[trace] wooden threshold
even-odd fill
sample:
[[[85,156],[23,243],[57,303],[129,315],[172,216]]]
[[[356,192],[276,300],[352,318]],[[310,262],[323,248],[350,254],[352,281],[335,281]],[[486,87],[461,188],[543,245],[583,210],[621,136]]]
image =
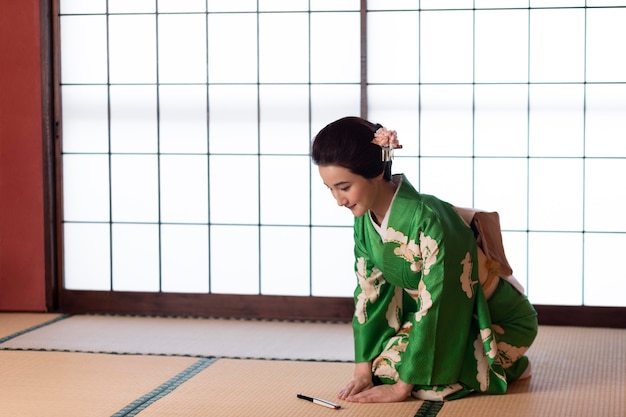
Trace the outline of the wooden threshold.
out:
[[[353,313],[353,300],[349,298],[294,296],[219,294],[148,293],[144,292],[75,291],[62,290],[60,296],[60,312],[72,314],[83,313],[126,314],[172,316],[255,318],[287,320],[312,320],[346,322],[351,320]]]
[[[281,296],[273,295],[201,294],[129,292],[61,290],[59,312],[71,314],[120,314],[166,316],[226,317],[233,318],[293,320],[310,320],[344,322],[351,321],[353,313],[353,298],[336,297]],[[535,305],[538,315],[540,324],[547,325],[594,327],[626,328],[626,307],[565,306],[547,305]]]

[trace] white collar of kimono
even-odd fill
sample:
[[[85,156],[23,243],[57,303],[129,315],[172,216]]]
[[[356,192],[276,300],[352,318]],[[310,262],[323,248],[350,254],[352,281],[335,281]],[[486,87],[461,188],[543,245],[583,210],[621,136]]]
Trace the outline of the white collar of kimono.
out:
[[[382,221],[380,227],[373,219],[371,211],[368,212],[369,218],[373,226],[378,233],[381,237],[381,239],[384,239],[384,234],[387,229],[391,208],[396,197],[399,189],[402,182],[402,175],[393,175],[392,180],[397,185],[395,192],[388,208]]]

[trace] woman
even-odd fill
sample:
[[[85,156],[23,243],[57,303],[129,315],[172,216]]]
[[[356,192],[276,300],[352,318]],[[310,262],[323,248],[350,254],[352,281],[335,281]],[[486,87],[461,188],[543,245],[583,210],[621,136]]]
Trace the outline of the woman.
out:
[[[329,124],[315,136],[311,154],[322,179],[340,206],[348,208],[354,214],[355,267],[358,283],[355,292],[355,311],[353,319],[356,364],[353,377],[338,394],[339,399],[355,402],[387,402],[404,401],[410,394],[419,399],[439,400],[459,398],[472,392],[504,394],[510,382],[529,375],[529,362],[524,354],[536,336],[537,328],[536,312],[516,284],[503,253],[497,213],[477,213],[473,210],[457,208],[432,196],[418,193],[403,175],[390,175],[393,149],[401,148],[395,132],[356,117],[346,117]]]

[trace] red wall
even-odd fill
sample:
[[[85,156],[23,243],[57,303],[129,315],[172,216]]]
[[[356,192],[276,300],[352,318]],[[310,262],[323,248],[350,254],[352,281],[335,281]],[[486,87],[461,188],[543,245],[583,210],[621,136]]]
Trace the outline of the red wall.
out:
[[[44,218],[42,122],[40,32],[40,0],[0,0],[0,311],[42,311],[46,309],[45,284]]]

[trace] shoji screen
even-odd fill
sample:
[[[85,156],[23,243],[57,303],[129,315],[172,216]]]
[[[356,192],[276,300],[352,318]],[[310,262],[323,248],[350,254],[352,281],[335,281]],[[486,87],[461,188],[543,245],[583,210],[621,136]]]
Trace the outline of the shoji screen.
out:
[[[350,213],[338,208],[307,158],[311,138],[325,124],[344,115],[358,115],[364,107],[368,118],[397,130],[405,149],[397,153],[393,171],[406,173],[420,191],[437,195],[455,204],[499,211],[509,258],[534,304],[626,306],[620,255],[626,244],[626,189],[619,184],[626,175],[626,60],[620,52],[625,35],[626,3],[601,1],[379,0],[362,1],[298,0],[182,1],[60,0],[64,272],[64,287],[77,290],[350,296],[354,285]],[[368,45],[361,59],[361,37]]]

